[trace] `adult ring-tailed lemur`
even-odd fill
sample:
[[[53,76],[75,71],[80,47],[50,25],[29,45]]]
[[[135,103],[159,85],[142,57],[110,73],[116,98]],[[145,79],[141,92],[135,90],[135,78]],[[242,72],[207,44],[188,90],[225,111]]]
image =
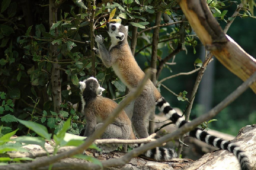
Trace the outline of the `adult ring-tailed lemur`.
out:
[[[111,45],[108,51],[103,42],[104,40],[101,35],[96,36],[95,40],[97,44],[99,56],[106,67],[112,67],[116,74],[127,87],[131,90],[135,89],[143,78],[144,77],[144,73],[138,65],[132,53],[127,39],[128,33],[128,27],[124,26],[119,23],[109,23],[107,27],[109,35],[111,39]],[[156,105],[165,115],[169,119],[179,128],[186,124],[187,122],[183,116],[178,114],[162,96],[153,83],[149,80],[145,86],[143,91],[139,97],[135,100],[133,110],[132,116],[131,120],[136,132],[140,138],[148,137],[148,132],[145,124],[145,120],[149,117],[149,112],[152,105]],[[209,134],[200,128],[196,128],[189,132],[189,136],[196,138],[206,143],[221,149],[227,150],[233,153],[238,159],[243,170],[250,170],[250,165],[249,160],[244,151],[243,151],[235,144],[216,137]]]
[[[110,99],[102,96],[102,92],[105,89],[101,87],[96,78],[92,77],[80,82],[79,81],[81,100],[82,105],[81,109],[81,113],[85,116],[86,122],[84,136],[89,136],[95,131],[97,131],[97,129],[102,123],[114,110],[117,106],[117,103]],[[101,138],[106,139],[110,138],[125,139],[136,139],[136,138],[133,132],[131,122],[129,118],[123,110],[115,119],[105,130]],[[149,150],[142,155],[157,160],[166,161],[178,156],[173,149],[158,147]],[[111,151],[118,146],[102,146],[106,152]],[[139,148],[142,144],[134,146]]]

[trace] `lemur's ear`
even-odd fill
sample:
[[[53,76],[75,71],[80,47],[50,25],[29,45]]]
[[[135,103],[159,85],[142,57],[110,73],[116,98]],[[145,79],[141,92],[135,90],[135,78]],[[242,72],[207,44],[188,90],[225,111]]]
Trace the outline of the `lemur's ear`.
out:
[[[101,96],[103,91],[105,91],[105,89],[101,87],[99,87],[98,90],[98,95],[100,95]]]
[[[127,30],[128,33],[128,28],[130,27],[126,26],[125,25],[125,29]]]
[[[80,81],[79,84],[80,91],[84,91],[85,87],[86,89],[86,85],[85,81]]]

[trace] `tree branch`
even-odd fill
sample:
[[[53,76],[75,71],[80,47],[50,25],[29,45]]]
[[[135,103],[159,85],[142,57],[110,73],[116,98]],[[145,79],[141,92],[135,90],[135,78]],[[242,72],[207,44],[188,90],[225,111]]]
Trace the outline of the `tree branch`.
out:
[[[157,78],[158,78],[162,70],[165,63],[178,53],[182,50],[182,45],[179,43],[176,49],[171,53],[159,62],[158,68],[157,71],[157,76],[156,74]]]
[[[113,144],[134,144],[143,143],[147,143],[157,140],[153,138],[157,135],[154,133],[152,134],[146,138],[136,139],[99,139],[95,140],[95,142],[93,143],[98,144],[110,144],[108,143]]]
[[[163,27],[176,24],[183,22],[184,21],[179,21],[175,22],[167,23],[160,25],[156,25],[152,27],[145,29],[137,33],[137,35],[139,35],[144,32],[154,29],[161,27]]]
[[[148,47],[152,46],[152,42],[151,44],[147,44],[147,45],[143,47],[134,54],[134,56],[138,55],[139,53]],[[180,37],[176,36],[178,37],[173,37],[161,40],[162,41],[158,41],[160,42],[158,43],[167,42],[174,39],[178,39]]]
[[[185,72],[176,74],[165,78],[159,81],[158,80],[157,86],[163,82],[169,79],[183,75],[190,75],[200,70],[200,68],[198,68],[189,72]]]

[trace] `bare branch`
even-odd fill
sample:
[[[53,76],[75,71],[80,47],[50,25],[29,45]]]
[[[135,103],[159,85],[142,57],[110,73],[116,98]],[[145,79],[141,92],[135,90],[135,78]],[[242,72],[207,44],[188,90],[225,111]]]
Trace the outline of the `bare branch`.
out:
[[[157,71],[157,76],[158,78],[163,68],[164,64],[178,53],[182,50],[182,45],[179,43],[176,49],[171,53],[159,62],[159,65]]]
[[[169,79],[183,75],[190,75],[200,70],[200,68],[198,68],[189,72],[184,72],[173,75],[165,78],[159,81],[157,85],[158,85],[165,81]]]
[[[152,42],[151,44],[147,44],[147,45],[143,47],[134,54],[134,56],[138,55],[139,53],[148,47],[152,46]],[[180,37],[173,37],[165,39],[164,39],[160,41],[159,42],[159,43],[166,42],[167,42],[174,39],[178,39]]]
[[[99,139],[95,140],[95,142],[93,143],[98,144],[110,144],[108,143],[115,144],[134,144],[143,143],[147,143],[157,140],[153,138],[157,135],[154,133],[152,134],[146,138],[136,139]]]
[[[139,35],[144,32],[154,29],[161,27],[163,27],[176,24],[183,22],[181,21],[176,21],[178,22],[167,23],[160,25],[156,25],[152,27],[145,29],[137,33],[137,35]]]
[[[236,10],[231,17],[233,19],[229,21],[226,25],[224,29],[224,31],[226,34],[228,30],[235,19],[239,14],[240,11],[243,7],[243,3],[242,3],[238,5]]]

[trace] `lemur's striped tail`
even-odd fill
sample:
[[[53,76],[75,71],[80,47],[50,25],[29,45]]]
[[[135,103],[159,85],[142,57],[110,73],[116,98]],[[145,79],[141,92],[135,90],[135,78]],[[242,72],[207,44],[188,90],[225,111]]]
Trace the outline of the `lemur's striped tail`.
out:
[[[206,143],[224,150],[227,150],[234,154],[237,158],[239,160],[240,164],[242,170],[249,170],[251,169],[249,160],[244,151],[243,151],[236,145],[230,142],[216,137],[211,135],[199,128],[195,128],[195,129],[189,132],[189,136],[196,138]],[[156,105],[159,109],[160,111],[164,113],[166,117],[170,120],[179,128],[188,123],[185,119],[184,116],[179,115],[170,105],[163,97],[159,99],[158,99],[156,103]]]
[[[172,158],[176,158],[177,156],[177,154],[173,149],[160,147],[155,147],[157,148],[154,148],[142,154],[142,156],[144,156],[157,161],[168,161],[172,159]],[[137,147],[143,146],[145,144],[138,144]]]

